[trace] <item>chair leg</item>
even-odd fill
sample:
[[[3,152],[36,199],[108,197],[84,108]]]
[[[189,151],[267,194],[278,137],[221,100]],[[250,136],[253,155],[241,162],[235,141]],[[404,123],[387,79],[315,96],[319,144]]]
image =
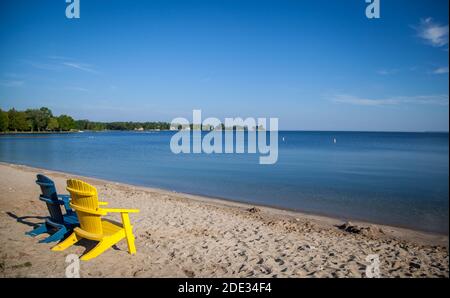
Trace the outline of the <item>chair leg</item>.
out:
[[[80,259],[84,261],[87,261],[91,259],[96,257],[105,251],[117,242],[113,242],[108,239],[104,240],[102,240],[92,249],[87,253],[83,255]]]
[[[57,241],[63,239],[65,234],[67,233],[67,231],[66,227],[61,227],[60,229],[50,236],[46,238],[39,241],[41,243],[48,243]]]
[[[121,215],[126,238],[129,252],[131,254],[135,254],[136,252],[136,250],[134,240],[134,236],[132,230],[132,226],[131,226],[129,218],[128,213],[122,213]]]
[[[66,249],[74,244],[80,240],[81,238],[77,236],[75,232],[72,233],[72,234],[63,241],[50,249],[53,251],[62,251]]]
[[[46,223],[43,223],[38,227],[30,231],[25,233],[27,235],[33,236],[33,237],[38,235],[44,233],[48,232],[49,230]]]

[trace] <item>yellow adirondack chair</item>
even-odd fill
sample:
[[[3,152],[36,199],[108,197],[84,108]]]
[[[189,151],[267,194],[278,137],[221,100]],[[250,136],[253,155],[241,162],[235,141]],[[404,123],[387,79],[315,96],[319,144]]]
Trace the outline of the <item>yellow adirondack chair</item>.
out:
[[[98,206],[107,205],[107,202],[99,202],[96,188],[82,181],[74,179],[67,180],[67,189],[71,196],[71,201],[70,205],[75,211],[78,217],[81,226],[74,228],[73,232],[70,236],[60,243],[52,248],[53,251],[61,251],[71,246],[83,238],[99,242],[96,246],[80,258],[85,261],[96,257],[115,244],[124,238],[127,240],[128,248],[130,254],[135,254],[136,250],[134,242],[134,237],[128,214],[139,212],[137,209],[121,209],[101,208]],[[108,213],[121,213],[123,227],[100,218]]]

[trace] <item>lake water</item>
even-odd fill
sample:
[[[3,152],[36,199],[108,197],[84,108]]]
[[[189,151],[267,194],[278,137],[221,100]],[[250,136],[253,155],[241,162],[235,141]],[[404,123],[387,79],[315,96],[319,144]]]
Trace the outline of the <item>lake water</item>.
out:
[[[291,132],[279,133],[279,161],[273,165],[259,165],[259,154],[173,154],[170,149],[170,139],[174,132],[91,132],[68,134],[0,135],[0,161],[27,165],[144,186],[149,186],[189,193],[211,196],[334,216],[344,219],[356,219],[441,233],[448,234],[449,176],[449,133]]]

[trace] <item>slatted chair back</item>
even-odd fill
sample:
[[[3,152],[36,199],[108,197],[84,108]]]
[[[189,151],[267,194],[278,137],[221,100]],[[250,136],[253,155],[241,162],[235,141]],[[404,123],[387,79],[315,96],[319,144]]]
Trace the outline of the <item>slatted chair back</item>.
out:
[[[99,212],[98,194],[96,188],[82,181],[74,179],[68,179],[67,182],[67,189],[71,196],[71,204],[72,208],[76,211],[80,224],[80,229],[92,234],[99,235],[103,234],[101,219],[101,212]]]
[[[40,187],[41,191],[40,199],[46,203],[50,216],[50,220],[61,225],[64,221],[62,211],[58,199],[55,185],[53,181],[49,178],[42,174],[38,174],[36,182]]]

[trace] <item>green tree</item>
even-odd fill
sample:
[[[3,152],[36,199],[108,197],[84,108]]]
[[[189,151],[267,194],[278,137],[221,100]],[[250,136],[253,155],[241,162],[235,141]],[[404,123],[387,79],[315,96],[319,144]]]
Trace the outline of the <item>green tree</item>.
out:
[[[45,130],[47,127],[49,122],[53,115],[52,114],[51,110],[45,107],[41,107],[40,109],[29,109],[25,111],[25,112],[27,116],[27,120],[30,122],[32,130],[36,130],[38,131]]]
[[[27,109],[25,112],[27,120],[30,123],[32,132],[33,131],[36,130],[40,130],[39,126],[40,127],[42,121],[40,119],[40,114],[39,110],[35,109]]]
[[[92,122],[88,120],[78,120],[76,121],[71,117],[67,115],[62,115],[58,117],[54,117],[50,109],[42,107],[39,109],[28,109],[24,112],[15,110],[14,108],[6,112],[0,110],[0,131],[35,131],[47,130],[52,131],[58,130],[68,131],[73,129],[84,130],[132,130],[138,128],[144,128],[145,130],[158,129],[170,129],[170,123],[164,122]]]
[[[9,124],[9,120],[8,113],[6,111],[2,111],[0,108],[0,131],[3,132],[7,131],[8,129]]]
[[[89,125],[89,121],[87,120],[79,120],[75,121],[75,128],[79,130],[87,130]]]
[[[49,108],[45,107],[41,107],[39,110],[42,118],[43,124],[42,129],[45,129],[48,125],[50,121],[53,117],[52,111]]]
[[[73,118],[69,116],[65,115],[61,115],[58,117],[58,121],[60,129],[64,131],[68,131],[75,128],[75,122]]]
[[[27,131],[31,129],[30,124],[27,120],[27,117],[25,112],[21,112],[16,110],[13,108],[8,111],[9,125],[9,130],[12,131]]]
[[[57,118],[52,117],[49,121],[47,126],[47,130],[54,131],[58,130],[59,128],[59,123]]]

